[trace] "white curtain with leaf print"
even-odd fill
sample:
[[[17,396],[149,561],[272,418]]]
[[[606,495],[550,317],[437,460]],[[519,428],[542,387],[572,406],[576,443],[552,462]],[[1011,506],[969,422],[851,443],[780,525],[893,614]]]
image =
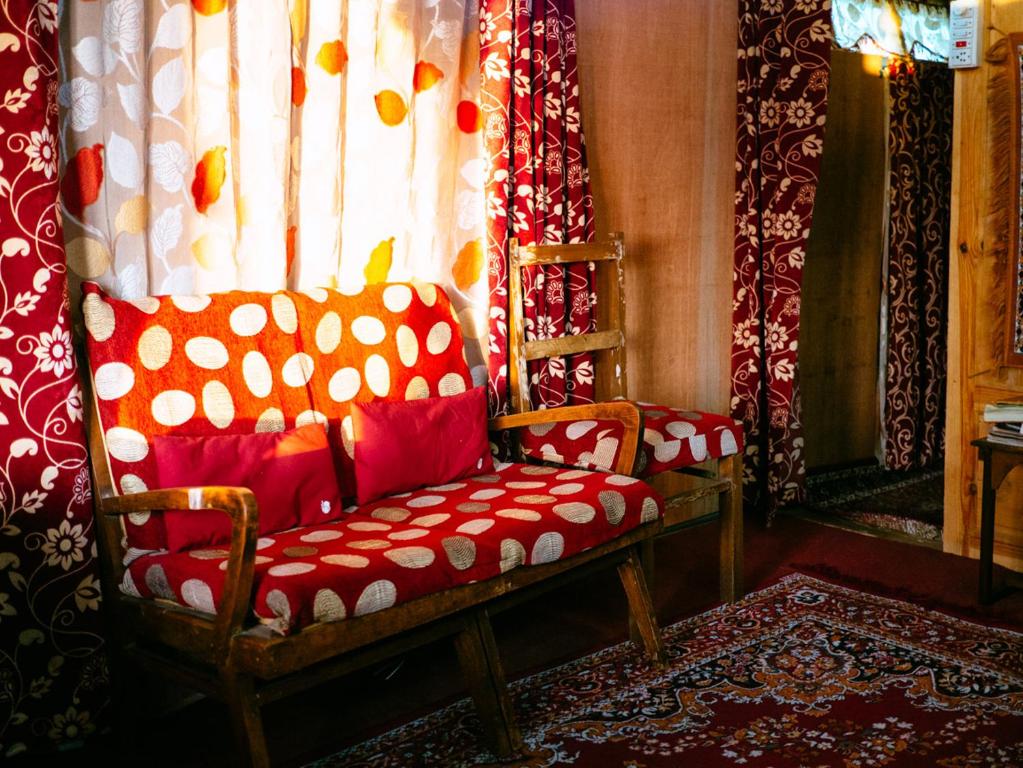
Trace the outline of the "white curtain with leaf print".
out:
[[[69,0],[63,5],[60,143],[65,165],[61,188],[69,267],[76,278],[95,279],[117,296],[333,286],[350,291],[367,282],[419,280],[439,282],[451,293],[466,335],[469,361],[480,384],[485,381],[488,288],[484,269],[483,153],[479,107],[479,37],[476,0],[268,0],[232,3],[223,0]]]

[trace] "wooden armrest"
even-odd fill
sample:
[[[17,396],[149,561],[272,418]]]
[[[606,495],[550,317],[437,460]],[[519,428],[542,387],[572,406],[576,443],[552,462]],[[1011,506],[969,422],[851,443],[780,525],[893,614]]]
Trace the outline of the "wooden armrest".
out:
[[[628,475],[632,472],[642,431],[643,417],[641,410],[632,402],[622,400],[593,404],[570,406],[533,411],[496,417],[489,422],[489,431],[513,430],[533,425],[571,421],[594,420],[614,420],[620,422],[624,428],[621,448],[615,468],[615,473]]]
[[[107,516],[119,516],[139,512],[160,512],[170,510],[216,510],[228,515],[232,523],[230,551],[222,596],[215,619],[212,621],[215,645],[221,654],[226,655],[232,637],[243,630],[249,611],[254,574],[255,552],[259,528],[258,504],[250,489],[237,487],[208,486],[202,487],[163,489],[109,497],[99,500],[100,513]]]

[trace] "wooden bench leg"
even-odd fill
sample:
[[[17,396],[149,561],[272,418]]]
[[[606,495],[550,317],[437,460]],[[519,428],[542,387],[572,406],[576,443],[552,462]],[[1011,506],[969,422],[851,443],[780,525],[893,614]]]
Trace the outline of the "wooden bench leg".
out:
[[[649,538],[639,543],[639,552],[642,568],[648,591],[652,592],[654,587],[655,569],[655,538]],[[643,640],[637,624],[630,610],[629,621],[629,632],[630,640],[638,645],[643,645]]]
[[[524,747],[505,679],[488,613],[484,607],[467,615],[465,627],[455,638],[456,650],[463,673],[466,677],[482,724],[489,749],[501,760],[509,760],[523,755]]]
[[[721,459],[719,470],[722,476],[729,476],[731,480],[731,489],[721,494],[719,502],[721,527],[720,538],[720,599],[724,602],[735,602],[744,595],[743,576],[743,496],[742,491],[743,465],[742,454]]]
[[[618,566],[618,571],[629,605],[630,619],[640,637],[644,649],[650,659],[655,665],[662,666],[667,662],[652,602],[648,591],[637,547],[630,550],[626,560]]]
[[[228,708],[236,745],[236,763],[247,768],[270,768],[270,763],[259,704],[256,698],[253,678],[225,671],[222,676],[225,702]]]

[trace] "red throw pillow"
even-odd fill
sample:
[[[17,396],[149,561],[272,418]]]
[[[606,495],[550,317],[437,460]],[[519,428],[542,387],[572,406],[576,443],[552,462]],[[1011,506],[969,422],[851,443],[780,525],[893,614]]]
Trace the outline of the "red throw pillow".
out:
[[[365,504],[382,497],[426,486],[439,485],[491,471],[493,467],[487,429],[487,402],[485,388],[479,387],[455,396],[403,401],[385,401],[353,404],[352,412],[355,447],[355,467],[358,504]]]
[[[312,424],[286,432],[224,435],[202,437],[156,436],[153,442],[159,482],[163,488],[215,485],[248,487],[254,494],[259,506],[259,531],[261,535],[338,519],[344,510],[324,426]],[[174,552],[230,542],[231,523],[225,514],[211,510],[175,510],[165,513],[168,549]]]

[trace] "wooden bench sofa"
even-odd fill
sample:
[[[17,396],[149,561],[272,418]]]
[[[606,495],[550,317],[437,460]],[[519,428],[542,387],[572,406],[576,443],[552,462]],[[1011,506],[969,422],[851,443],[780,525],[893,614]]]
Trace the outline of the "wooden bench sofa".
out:
[[[633,403],[621,402],[556,409],[493,419],[490,430],[517,430],[540,423],[596,419],[620,422],[623,442],[612,473],[523,463],[498,464],[494,472],[337,511],[321,524],[272,532],[261,531],[260,511],[252,491],[237,487],[158,488],[152,446],[157,435],[211,435],[279,431],[318,422],[326,427],[341,488],[349,497],[354,477],[350,405],[355,401],[404,400],[462,393],[472,386],[455,315],[444,291],[431,284],[375,285],[354,296],[328,290],[116,300],[90,282],[83,285],[90,411],[90,444],[105,600],[115,632],[111,642],[118,708],[131,714],[128,685],[135,664],[158,671],[227,704],[242,764],[269,766],[260,706],[445,636],[452,636],[492,753],[505,760],[523,750],[488,617],[529,595],[602,568],[617,567],[628,601],[633,632],[655,664],[663,660],[663,649],[638,555],[640,545],[660,531],[664,501],[647,485],[627,475],[635,460],[643,418]],[[169,552],[162,514],[170,510],[204,510],[230,518],[230,542],[224,546]]]

